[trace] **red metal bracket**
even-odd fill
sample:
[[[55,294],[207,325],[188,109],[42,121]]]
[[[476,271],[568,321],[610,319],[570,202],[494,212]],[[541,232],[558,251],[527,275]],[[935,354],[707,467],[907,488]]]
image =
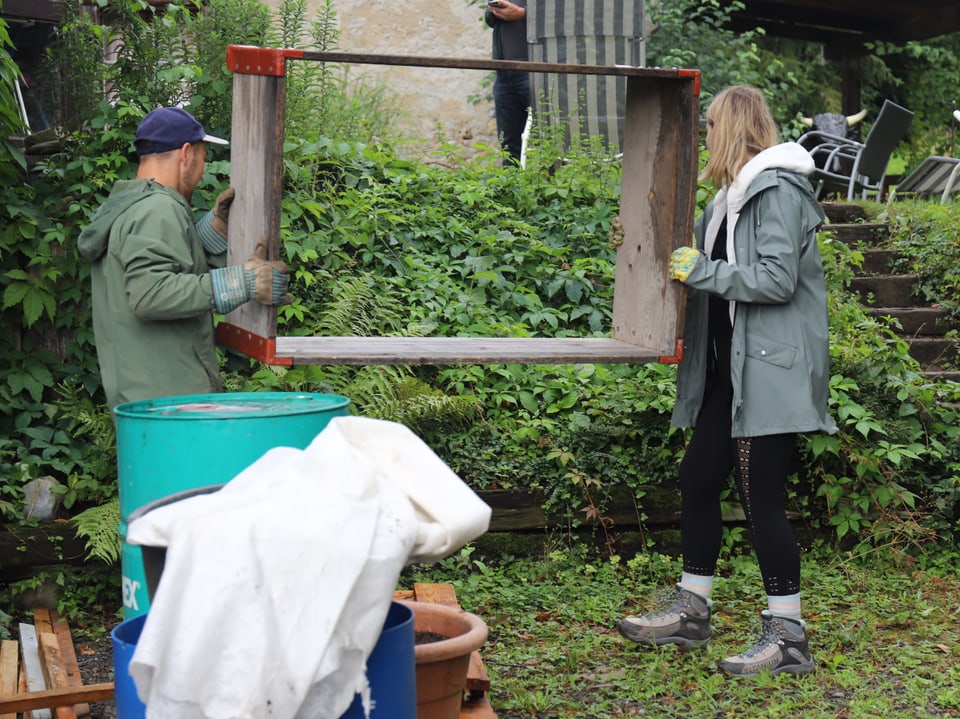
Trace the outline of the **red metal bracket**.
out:
[[[261,48],[256,46],[230,45],[227,48],[227,67],[229,71],[239,74],[246,74],[281,77],[285,76],[286,59],[302,59],[305,51],[293,49]]]
[[[671,356],[660,356],[658,359],[659,363],[666,364],[679,364],[682,358],[683,352],[683,339],[677,339],[676,354]]]
[[[678,77],[690,77],[694,78],[694,96],[700,96],[701,78],[701,71],[698,69],[678,69]]]
[[[284,365],[289,366],[293,364],[292,358],[277,358],[276,353],[276,338],[266,338],[225,322],[220,322],[216,328],[216,339],[217,343],[270,365]]]

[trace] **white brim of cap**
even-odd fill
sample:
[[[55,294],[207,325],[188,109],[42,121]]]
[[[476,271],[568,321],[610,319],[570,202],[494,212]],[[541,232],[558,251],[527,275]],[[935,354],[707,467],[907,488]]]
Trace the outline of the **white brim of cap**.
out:
[[[209,135],[205,135],[202,139],[203,142],[221,145],[228,145],[229,143],[227,140],[213,136]]]

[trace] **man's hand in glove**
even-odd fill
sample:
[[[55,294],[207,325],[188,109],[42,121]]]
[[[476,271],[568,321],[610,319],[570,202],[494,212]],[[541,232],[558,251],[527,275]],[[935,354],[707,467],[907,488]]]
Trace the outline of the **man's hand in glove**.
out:
[[[289,282],[289,273],[286,263],[276,260],[266,260],[267,237],[262,237],[251,256],[243,266],[237,265],[211,270],[210,274],[214,305],[219,312],[227,313],[251,300],[255,300],[261,304],[273,306],[292,303],[294,298],[286,293]]]
[[[680,247],[673,251],[669,263],[669,274],[671,279],[678,280],[684,282],[692,271],[701,255],[699,251],[691,247]]]
[[[196,229],[199,237],[206,251],[212,255],[219,255],[226,251],[227,247],[228,227],[230,210],[235,197],[235,190],[231,187],[221,192],[216,201],[213,208],[196,223]]]
[[[254,299],[261,304],[274,306],[293,303],[293,297],[286,294],[289,281],[289,271],[287,266],[284,262],[277,260],[272,261],[266,260],[266,237],[262,237],[258,243],[253,253],[243,267],[246,287],[250,295],[250,299]]]

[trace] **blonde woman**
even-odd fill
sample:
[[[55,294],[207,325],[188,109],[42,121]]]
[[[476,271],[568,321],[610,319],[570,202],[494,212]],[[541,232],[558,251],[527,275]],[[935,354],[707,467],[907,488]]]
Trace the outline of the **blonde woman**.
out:
[[[807,150],[795,143],[780,143],[779,133],[763,95],[752,87],[732,86],[719,93],[708,108],[706,145],[710,155],[700,179],[717,187],[717,194],[695,225],[696,246],[676,249],[670,261],[670,277],[689,287],[684,336],[684,354],[679,368],[672,426],[694,428],[679,471],[682,506],[683,575],[659,612],[618,620],[619,632],[629,639],[649,647],[672,643],[689,650],[710,642],[711,591],[722,535],[720,496],[732,471],[749,525],[767,596],[759,637],[750,649],[722,660],[719,666],[729,674],[806,673],[815,668],[800,611],[800,552],[785,510],[785,486],[799,432],[837,431],[828,413],[829,356],[826,288],[815,234],[825,218],[807,178],[815,166]]]

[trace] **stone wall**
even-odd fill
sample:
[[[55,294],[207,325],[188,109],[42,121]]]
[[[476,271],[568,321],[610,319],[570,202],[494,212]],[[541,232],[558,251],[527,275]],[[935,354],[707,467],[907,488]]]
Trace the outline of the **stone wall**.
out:
[[[353,53],[489,59],[491,50],[491,31],[483,21],[483,6],[476,0],[371,0],[364,2],[353,0],[334,0],[341,35],[340,51]],[[427,147],[435,147],[434,137],[469,148],[479,141],[496,147],[496,131],[490,89],[481,87],[488,74],[483,71],[434,68],[357,65],[350,72],[382,78],[391,92],[397,96],[405,117],[399,129],[403,135],[427,141]],[[320,4],[319,0],[308,0],[308,17],[314,17]],[[273,7],[278,7],[281,0],[266,0]],[[477,98],[483,98],[478,104],[471,103]]]

